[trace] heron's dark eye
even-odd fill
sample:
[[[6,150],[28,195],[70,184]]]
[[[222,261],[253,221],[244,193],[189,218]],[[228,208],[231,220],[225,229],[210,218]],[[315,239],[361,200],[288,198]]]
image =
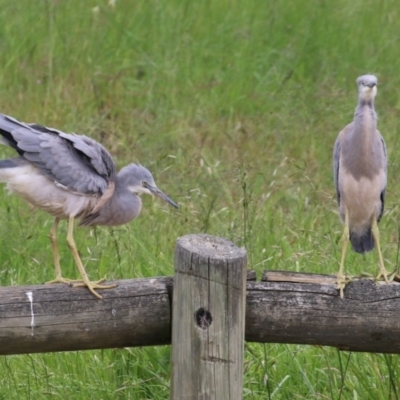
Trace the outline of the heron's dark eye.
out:
[[[143,187],[147,188],[148,185],[146,181],[142,181],[141,183]]]

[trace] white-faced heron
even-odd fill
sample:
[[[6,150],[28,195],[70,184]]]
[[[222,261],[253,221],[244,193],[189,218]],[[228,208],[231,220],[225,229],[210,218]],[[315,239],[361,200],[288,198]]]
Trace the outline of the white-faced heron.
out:
[[[102,298],[94,289],[108,289],[116,285],[101,285],[102,280],[94,282],[90,281],[80,258],[73,236],[74,218],[80,218],[80,225],[87,226],[105,225],[110,226],[125,224],[139,215],[142,205],[139,195],[143,193],[158,196],[173,206],[178,207],[172,200],[157,188],[151,173],[141,165],[131,164],[123,168],[117,173],[113,159],[106,149],[95,141],[85,136],[64,133],[54,129],[35,124],[26,124],[4,115],[0,114],[0,142],[14,149],[20,157],[0,161],[0,182],[5,182],[9,191],[17,194],[34,206],[44,210],[55,217],[50,233],[54,259],[56,278],[51,283],[57,282],[71,284],[75,286],[86,286],[95,296]],[[56,232],[60,219],[68,219],[69,223],[68,227],[67,242],[83,281],[70,280],[62,277]]]
[[[334,147],[334,179],[341,220],[344,222],[343,243],[340,267],[337,277],[338,288],[342,298],[344,288],[347,281],[344,272],[344,262],[349,239],[353,249],[359,253],[371,251],[376,244],[379,260],[379,273],[376,279],[383,277],[385,281],[389,282],[380,247],[378,223],[383,213],[387,180],[387,155],[385,142],[377,128],[377,117],[374,106],[374,99],[377,92],[377,78],[372,75],[363,75],[357,79],[358,91],[358,104],[355,112],[354,121],[345,127],[339,134]]]

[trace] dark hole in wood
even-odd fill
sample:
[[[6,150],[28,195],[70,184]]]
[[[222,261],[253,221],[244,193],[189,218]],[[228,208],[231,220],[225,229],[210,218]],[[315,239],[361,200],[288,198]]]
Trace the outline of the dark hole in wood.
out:
[[[384,337],[383,333],[379,332],[373,332],[371,335],[372,339],[376,341],[379,341],[383,339]]]
[[[203,329],[206,329],[211,325],[212,321],[212,317],[211,313],[203,308],[200,308],[195,314],[196,322],[199,327]]]

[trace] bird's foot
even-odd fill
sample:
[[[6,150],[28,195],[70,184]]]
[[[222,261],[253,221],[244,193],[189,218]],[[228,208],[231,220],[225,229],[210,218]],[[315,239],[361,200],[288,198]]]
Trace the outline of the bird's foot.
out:
[[[116,288],[114,287],[118,286],[114,284],[106,285],[101,285],[101,283],[105,281],[105,278],[92,282],[88,280],[86,282],[82,279],[71,279],[65,278],[61,276],[58,276],[53,280],[46,282],[46,284],[62,283],[74,287],[87,287],[90,292],[100,299],[102,299],[102,296],[98,294],[95,290]]]
[[[378,281],[383,277],[386,283],[390,283],[394,281],[400,282],[400,276],[397,270],[391,273],[387,273],[386,269],[380,269],[378,276],[375,279],[375,281]]]
[[[373,280],[376,278],[373,275],[368,272],[367,272],[364,271],[359,274],[361,275],[357,275],[356,278],[359,279],[369,279]]]
[[[346,285],[347,284],[351,282],[351,278],[343,274],[339,274],[338,273],[336,282],[337,284],[336,288],[338,289],[340,294],[340,298],[343,299],[344,297],[344,289]]]
[[[390,273],[389,280],[390,278],[392,282],[393,281],[400,282],[400,276],[398,272],[396,271],[394,271],[391,275]]]
[[[397,274],[395,272],[391,274],[388,275],[388,274],[385,268],[383,267],[381,267],[378,274],[375,279],[375,281],[379,281],[383,277],[386,283],[388,284],[393,281]]]
[[[102,296],[98,294],[95,290],[96,288],[97,290],[104,289],[111,289],[117,287],[117,284],[103,285],[100,284],[106,280],[104,278],[97,281],[92,281],[94,282],[88,281],[90,280],[84,281],[82,280],[72,284],[73,287],[87,287],[92,294],[93,294],[100,299],[102,299]]]
[[[44,283],[49,284],[61,283],[69,285],[73,285],[81,283],[83,283],[83,280],[73,279],[71,279],[65,278],[60,275],[61,276],[55,276],[57,277],[53,280]]]

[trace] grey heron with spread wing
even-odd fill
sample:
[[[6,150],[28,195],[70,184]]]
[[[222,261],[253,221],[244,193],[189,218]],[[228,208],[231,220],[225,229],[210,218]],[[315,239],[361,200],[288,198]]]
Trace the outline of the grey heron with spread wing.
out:
[[[5,115],[0,114],[0,142],[14,149],[18,153],[18,157],[0,161],[0,182],[5,182],[9,191],[15,193],[34,206],[51,214],[55,219],[50,232],[56,277],[51,283],[61,282],[78,286],[86,286],[95,296],[102,298],[95,289],[108,289],[116,286],[102,284],[103,280],[94,282],[90,281],[80,258],[73,236],[74,220],[80,218],[80,225],[87,226],[105,225],[110,226],[125,224],[138,216],[141,211],[142,203],[139,195],[143,193],[157,196],[176,208],[179,207],[170,198],[157,188],[151,173],[141,165],[133,164],[124,167],[117,173],[114,162],[110,154],[102,145],[86,136],[65,133],[58,130],[35,124],[27,124]],[[61,219],[67,219],[69,223],[68,227],[67,242],[82,278],[78,281],[64,278],[61,273],[60,261],[56,232]]]

